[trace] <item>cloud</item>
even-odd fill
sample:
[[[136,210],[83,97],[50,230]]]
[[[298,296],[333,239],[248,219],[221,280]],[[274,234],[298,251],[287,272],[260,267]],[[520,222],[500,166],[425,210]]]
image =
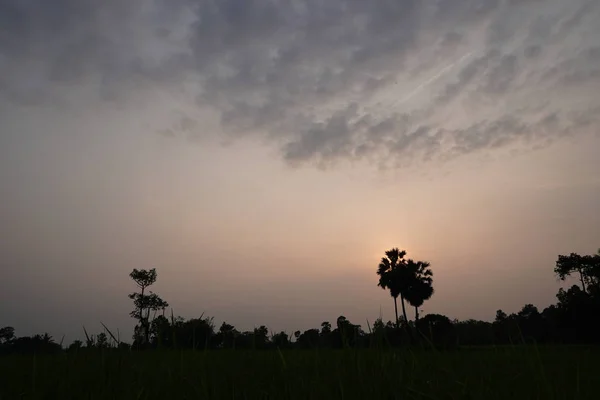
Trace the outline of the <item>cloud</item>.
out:
[[[198,110],[209,110],[217,115],[222,134],[229,138],[253,136],[279,147],[282,158],[293,164],[327,164],[342,160],[375,159],[429,160],[515,144],[524,136],[544,142],[584,130],[574,115],[599,106],[600,59],[597,45],[600,35],[598,2],[593,0],[518,0],[404,0],[400,1],[318,0],[134,0],[128,1],[58,0],[51,3],[41,0],[5,0],[0,2],[0,95],[4,101],[19,106],[77,106],[74,94],[85,90],[104,102],[122,102],[148,89],[169,93],[179,101],[169,105],[178,116],[166,127],[156,127],[155,131],[177,138],[181,132],[198,136],[202,121]],[[558,125],[544,126],[541,115],[555,115]],[[538,111],[522,111],[538,105]]]

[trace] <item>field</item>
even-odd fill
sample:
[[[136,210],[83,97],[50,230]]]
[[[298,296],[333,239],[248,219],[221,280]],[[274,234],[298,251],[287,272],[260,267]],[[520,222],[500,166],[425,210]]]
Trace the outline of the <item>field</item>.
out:
[[[420,350],[303,350],[277,351],[152,351],[146,352],[84,351],[47,356],[9,356],[0,358],[0,399],[303,399],[545,399],[600,399],[600,348],[582,347],[563,347],[523,346],[496,348],[472,348],[443,352]]]

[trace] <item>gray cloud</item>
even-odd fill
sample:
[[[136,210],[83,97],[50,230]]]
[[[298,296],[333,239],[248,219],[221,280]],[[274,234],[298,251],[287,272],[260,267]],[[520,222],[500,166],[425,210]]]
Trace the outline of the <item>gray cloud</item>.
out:
[[[480,78],[484,71],[488,69],[490,64],[494,58],[499,59],[499,52],[496,50],[492,50],[478,57],[476,57],[464,66],[457,76],[457,78],[454,82],[448,83],[437,97],[437,102],[441,104],[446,104],[456,98],[459,94],[463,93],[467,86],[471,84],[476,78]],[[495,78],[488,77],[488,81]],[[499,70],[495,75],[500,75]]]
[[[483,91],[497,95],[506,93],[511,86],[516,80],[518,72],[518,57],[513,54],[509,54],[502,57],[500,61],[489,71],[482,88]]]
[[[423,160],[505,146],[525,136],[544,141],[583,129],[572,113],[586,114],[581,102],[567,102],[578,97],[588,99],[586,107],[599,106],[590,89],[600,81],[598,6],[596,1],[435,0],[371,1],[348,0],[314,1],[228,0],[124,1],[62,0],[50,2],[39,0],[7,0],[0,2],[0,93],[5,100],[19,105],[57,105],[79,86],[90,87],[101,101],[118,102],[143,88],[155,88],[194,103],[189,107],[217,111],[224,134],[234,138],[245,134],[266,138],[279,147],[283,158],[293,164],[382,157]],[[177,131],[196,135],[201,122],[189,108],[168,127],[157,127],[163,134],[178,137]],[[452,128],[447,126],[443,116],[469,107],[469,120],[455,118]],[[516,113],[525,104],[540,103],[558,97],[535,113]],[[556,116],[555,125],[544,125],[540,114]],[[456,60],[471,52],[470,58],[456,66]],[[428,83],[444,67],[449,66],[437,79]]]
[[[450,150],[444,154],[444,159],[449,159],[478,151],[504,147],[508,145],[517,143],[525,145],[525,148],[539,148],[563,137],[599,124],[598,108],[591,108],[584,111],[572,113],[566,113],[552,112],[543,114],[536,119],[527,119],[518,114],[507,114],[493,120],[478,122],[463,129],[443,131],[443,134],[451,137],[454,144]]]

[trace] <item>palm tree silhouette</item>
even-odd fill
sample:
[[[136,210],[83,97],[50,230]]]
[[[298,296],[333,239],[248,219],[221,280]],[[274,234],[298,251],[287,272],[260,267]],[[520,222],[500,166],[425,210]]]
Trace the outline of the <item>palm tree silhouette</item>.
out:
[[[400,251],[397,247],[385,252],[385,257],[382,258],[377,271],[377,275],[379,275],[379,280],[378,285],[383,289],[389,289],[390,293],[394,300],[396,323],[397,328],[399,324],[397,301],[398,296],[400,296],[404,321],[408,322],[404,300],[404,294],[409,288],[411,281],[411,271],[408,270],[405,258],[406,251]]]
[[[414,261],[410,258],[406,263],[406,267],[410,272],[411,281],[409,286],[404,295],[405,298],[409,304],[415,307],[415,325],[419,320],[419,307],[421,307],[425,301],[430,299],[434,293],[434,290],[432,286],[433,278],[433,273],[430,268],[430,263],[422,261]]]

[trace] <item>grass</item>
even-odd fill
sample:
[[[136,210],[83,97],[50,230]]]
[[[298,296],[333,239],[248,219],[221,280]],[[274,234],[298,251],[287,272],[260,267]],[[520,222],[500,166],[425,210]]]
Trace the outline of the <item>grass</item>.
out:
[[[157,351],[141,352],[87,351],[49,356],[9,356],[0,358],[0,399],[268,399],[502,399],[567,399],[572,400],[600,398],[600,388],[598,384],[600,348],[557,346],[521,346],[498,348],[474,348],[443,352],[419,350],[379,350],[373,349],[351,350],[227,351]]]

